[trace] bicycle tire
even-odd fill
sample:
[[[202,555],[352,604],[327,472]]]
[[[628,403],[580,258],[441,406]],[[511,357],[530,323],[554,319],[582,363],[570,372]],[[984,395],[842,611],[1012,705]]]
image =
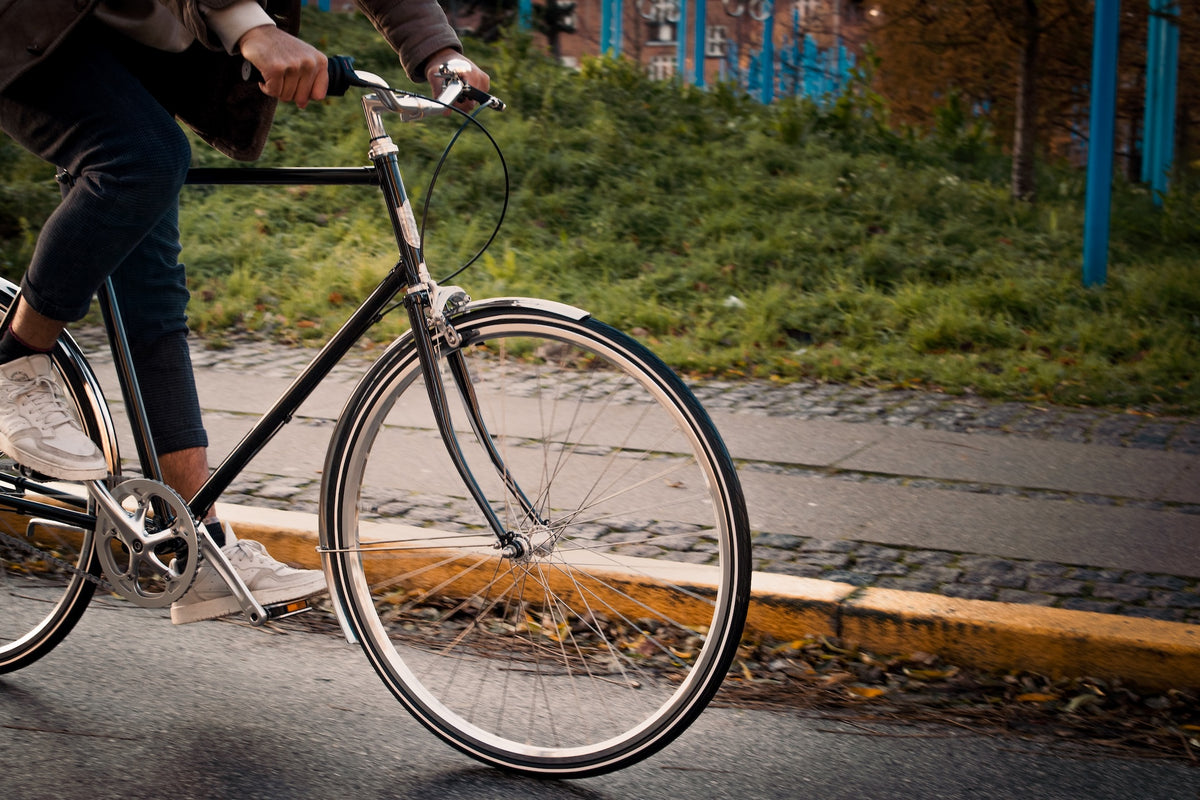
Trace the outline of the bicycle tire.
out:
[[[515,557],[489,549],[496,540],[439,443],[411,334],[391,346],[359,384],[332,436],[323,479],[321,521],[335,600],[379,676],[410,713],[446,742],[478,760],[507,769],[544,776],[583,777],[620,769],[655,753],[687,728],[716,692],[738,648],[750,594],[750,543],[745,504],[734,466],[712,423],[684,383],[643,345],[588,316],[549,303],[495,301],[470,307],[453,321],[462,345],[439,348],[439,364],[445,374],[450,354],[464,354],[488,431],[481,437],[457,413],[455,435],[505,529],[524,532],[526,552]],[[507,470],[536,508],[538,523],[520,506],[481,446],[484,437],[493,443]]]
[[[0,535],[0,594],[0,675],[28,666],[54,649],[74,627],[90,603],[97,585],[85,576],[97,577],[102,573],[93,544],[95,532],[38,527],[31,538],[27,518],[5,505],[4,494],[21,493],[49,498],[50,483],[36,476],[30,483],[13,461],[0,453]],[[119,474],[119,459],[114,429],[97,382],[79,348],[69,335],[63,334],[51,355],[70,406],[74,409],[88,435],[100,445],[108,460],[111,474]],[[16,288],[9,284],[0,287],[0,311],[6,311]],[[88,509],[85,490],[77,484],[78,492],[60,485]],[[33,553],[27,546],[35,546],[60,563]]]

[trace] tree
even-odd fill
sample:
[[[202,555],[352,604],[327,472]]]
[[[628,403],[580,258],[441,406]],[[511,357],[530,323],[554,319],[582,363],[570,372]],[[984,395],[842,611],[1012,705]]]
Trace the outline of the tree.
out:
[[[942,0],[882,0],[880,22],[873,35],[881,61],[880,73],[883,95],[899,103],[900,116],[918,124],[932,120],[934,108],[953,94],[1011,127],[1012,196],[1031,201],[1036,195],[1035,163],[1039,142],[1046,144],[1043,97],[1057,114],[1079,98],[1071,93],[1045,91],[1065,78],[1069,86],[1086,85],[1086,62],[1080,58],[1080,31],[1090,30],[1090,4],[1080,0],[979,0],[969,5]],[[1056,78],[1048,82],[1047,63],[1055,64]]]

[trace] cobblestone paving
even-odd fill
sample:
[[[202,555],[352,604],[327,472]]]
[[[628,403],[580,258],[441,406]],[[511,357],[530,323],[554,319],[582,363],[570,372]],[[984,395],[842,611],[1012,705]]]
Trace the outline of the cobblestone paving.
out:
[[[759,531],[754,533],[756,569],[868,586],[937,593],[943,595],[1200,623],[1200,580],[1175,576],[930,550]],[[706,408],[735,413],[893,425],[1196,454],[1200,452],[1200,419],[1164,416],[1141,411],[1063,408],[905,390],[884,390],[807,382],[782,385],[764,382],[711,381],[693,384],[693,390]],[[218,350],[195,341],[192,352],[197,367],[292,377],[307,361],[314,351],[257,342],[235,342]],[[807,474],[832,480],[883,481],[949,490],[1026,495],[1044,500],[1131,505],[1175,513],[1200,514],[1200,507],[1057,492],[1033,492],[1009,487],[810,470]],[[316,512],[318,482],[260,474],[243,475],[225,495],[225,502]],[[367,349],[348,359],[334,374],[358,374],[379,349]],[[78,335],[90,355],[104,339],[95,330]],[[742,469],[776,469],[774,465],[743,464]],[[703,545],[698,545],[693,560],[704,560]]]

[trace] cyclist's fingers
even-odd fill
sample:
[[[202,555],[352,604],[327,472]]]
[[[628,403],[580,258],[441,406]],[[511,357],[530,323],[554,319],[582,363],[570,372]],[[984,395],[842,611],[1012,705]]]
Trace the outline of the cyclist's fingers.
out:
[[[314,50],[312,59],[304,61],[297,69],[295,92],[291,100],[303,109],[311,100],[319,100],[324,98],[328,83],[328,62],[324,54]]]
[[[316,79],[312,87],[311,99],[319,101],[325,98],[328,92],[329,80],[328,59],[322,56],[322,63],[316,74]]]
[[[297,93],[299,80],[299,76],[294,72],[290,71],[284,71],[279,79],[273,85],[269,80],[268,85],[268,94],[272,94],[283,102],[292,102],[297,100]]]
[[[305,63],[285,68],[272,75],[263,74],[266,79],[263,87],[264,92],[285,102],[293,102],[303,109],[311,100],[319,100],[325,97],[328,86],[328,76],[326,60],[323,56],[312,63]]]
[[[272,26],[261,26],[246,33],[239,44],[242,55],[257,68],[264,78],[259,87],[267,94],[288,102],[295,102],[303,108],[310,100],[323,98],[327,89],[327,60],[323,53],[304,42]]]

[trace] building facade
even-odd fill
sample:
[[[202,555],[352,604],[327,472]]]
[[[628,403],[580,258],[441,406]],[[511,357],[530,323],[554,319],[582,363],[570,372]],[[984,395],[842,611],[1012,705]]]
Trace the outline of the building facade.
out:
[[[860,0],[793,0],[785,2],[766,0],[572,0],[575,33],[561,35],[560,50],[564,64],[575,65],[581,57],[607,52],[623,55],[642,63],[653,77],[666,78],[678,75],[692,83],[700,73],[705,84],[751,69],[751,59],[764,51],[764,41],[770,37],[770,50],[782,55],[797,38],[810,37],[823,52],[844,45],[849,53],[859,52],[873,6]],[[697,73],[697,60],[702,61],[702,70]],[[702,36],[702,48],[697,47],[698,36]]]
[[[555,15],[567,30],[556,34],[534,33],[537,38],[567,66],[577,66],[586,57],[606,53],[636,60],[656,79],[679,77],[692,84],[704,85],[730,80],[764,96],[796,93],[823,94],[843,83],[861,47],[872,17],[880,12],[869,0],[536,0],[504,0],[441,0],[453,24],[465,34],[488,33],[484,28],[517,18],[532,30],[534,16],[543,17],[542,3],[557,3]],[[354,9],[352,0],[309,0],[309,4],[336,11]]]

